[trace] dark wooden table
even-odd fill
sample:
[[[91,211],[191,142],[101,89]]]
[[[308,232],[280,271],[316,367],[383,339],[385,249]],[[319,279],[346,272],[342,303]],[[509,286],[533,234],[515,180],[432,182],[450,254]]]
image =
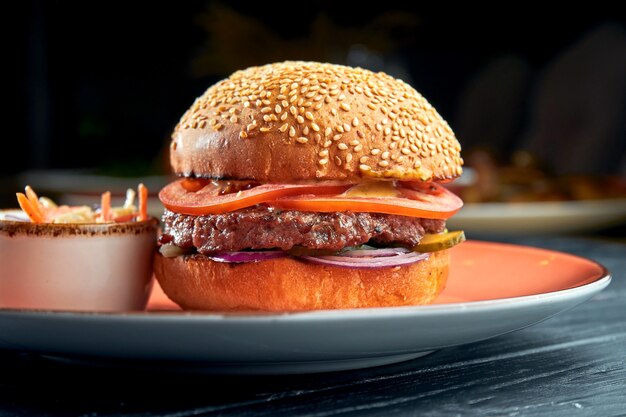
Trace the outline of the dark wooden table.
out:
[[[336,416],[343,415],[418,416],[626,416],[626,244],[587,239],[554,237],[544,238],[509,239],[510,242],[554,249],[588,257],[603,263],[614,275],[610,287],[590,301],[535,326],[486,341],[438,351],[425,357],[408,362],[364,370],[313,375],[275,377],[235,377],[165,374],[157,372],[111,370],[64,365],[31,355],[6,352],[0,354],[0,416],[168,416],[172,417],[218,415],[257,416]]]

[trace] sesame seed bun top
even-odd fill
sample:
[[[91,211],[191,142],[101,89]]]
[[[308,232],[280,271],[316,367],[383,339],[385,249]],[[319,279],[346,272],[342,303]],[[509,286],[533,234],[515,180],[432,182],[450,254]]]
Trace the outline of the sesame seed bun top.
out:
[[[173,133],[170,151],[171,164],[176,173],[187,176],[219,178],[251,179],[263,182],[285,182],[316,179],[327,180],[397,179],[426,181],[451,179],[461,174],[460,146],[448,124],[417,91],[405,83],[381,72],[377,73],[358,68],[311,62],[283,62],[242,70],[210,87],[183,116]]]

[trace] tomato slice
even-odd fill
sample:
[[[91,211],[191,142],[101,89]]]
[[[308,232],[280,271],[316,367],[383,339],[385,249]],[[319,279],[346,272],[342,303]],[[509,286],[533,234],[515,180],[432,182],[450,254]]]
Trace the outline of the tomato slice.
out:
[[[396,188],[404,197],[383,197],[379,198],[367,197],[347,197],[339,195],[331,196],[323,196],[305,195],[282,198],[272,202],[271,205],[285,209],[304,211],[327,212],[339,212],[344,211],[381,213],[433,219],[447,219],[456,213],[463,205],[462,200],[442,186],[435,183],[424,184],[423,183],[397,183]]]
[[[263,203],[284,209],[318,212],[337,212],[344,211],[381,213],[435,219],[447,219],[459,210],[463,204],[461,199],[442,186],[436,183],[398,182],[394,184],[398,196],[376,197],[361,197],[341,195],[355,184],[342,182],[331,182],[292,184],[267,184],[254,186],[242,181],[206,181],[189,185],[189,180],[180,180],[167,185],[159,194],[160,199],[167,209],[177,213],[194,215],[213,214],[220,214]]]
[[[213,214],[220,214],[263,203],[270,203],[278,199],[289,196],[307,194],[313,195],[340,194],[349,188],[354,184],[343,182],[330,182],[291,184],[265,184],[247,189],[241,189],[240,184],[233,185],[234,181],[209,181],[201,188],[194,192],[190,192],[186,188],[193,188],[183,179],[169,184],[160,191],[159,198],[165,207],[169,210],[177,213],[194,215]],[[235,192],[227,192],[232,189],[239,190]]]

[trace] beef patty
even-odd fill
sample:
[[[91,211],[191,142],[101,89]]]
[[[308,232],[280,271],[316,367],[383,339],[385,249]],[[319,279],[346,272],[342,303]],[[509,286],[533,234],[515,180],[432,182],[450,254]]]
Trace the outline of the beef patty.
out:
[[[442,232],[445,227],[445,220],[417,218],[387,214],[342,212],[322,213],[281,210],[262,205],[227,213],[198,216],[179,214],[166,210],[163,219],[163,232],[161,243],[172,243],[180,247],[187,248],[195,247],[201,253],[206,254],[217,251],[235,251],[245,249],[265,249],[276,248],[287,250],[299,246],[311,249],[332,250],[339,250],[346,247],[370,243],[383,246],[393,244],[411,247],[418,244],[425,234]]]

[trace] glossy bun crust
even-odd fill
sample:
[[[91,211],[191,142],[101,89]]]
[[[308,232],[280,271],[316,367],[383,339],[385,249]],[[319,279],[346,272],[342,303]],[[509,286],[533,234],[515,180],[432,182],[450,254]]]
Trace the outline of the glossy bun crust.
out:
[[[184,115],[173,134],[170,150],[171,165],[179,175],[216,178],[252,179],[262,182],[290,182],[302,180],[361,180],[365,178],[394,179],[426,181],[451,179],[461,174],[460,146],[448,124],[420,94],[407,84],[388,75],[357,68],[311,62],[283,62],[239,71],[209,88]]]
[[[169,298],[187,310],[230,311],[259,311],[282,312],[312,310],[396,306],[427,304],[433,301],[443,289],[447,280],[450,256],[448,251],[433,252],[429,259],[405,267],[380,269],[354,269],[317,265],[291,258],[283,258],[253,263],[234,264],[215,262],[202,255],[192,255],[166,258],[157,252],[155,259],[155,274],[162,288]]]

